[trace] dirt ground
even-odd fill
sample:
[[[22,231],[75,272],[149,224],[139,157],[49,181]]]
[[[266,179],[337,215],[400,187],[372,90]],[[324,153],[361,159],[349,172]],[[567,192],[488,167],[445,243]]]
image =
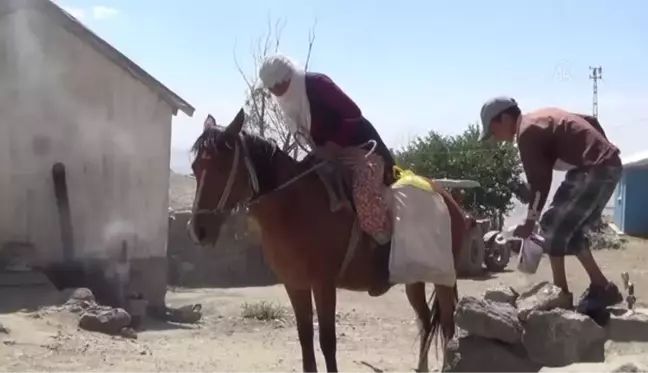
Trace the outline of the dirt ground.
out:
[[[299,346],[291,312],[284,322],[268,322],[245,319],[241,316],[244,303],[252,304],[262,301],[276,302],[289,309],[289,301],[281,286],[263,288],[171,290],[167,298],[170,304],[177,306],[192,303],[202,303],[205,315],[203,321],[195,327],[149,323],[136,341],[77,330],[75,315],[49,307],[29,312],[24,311],[0,314],[0,323],[10,330],[7,334],[0,332],[0,370],[9,371],[299,371],[301,367]],[[341,371],[412,371],[416,365],[417,332],[413,313],[409,307],[402,287],[396,287],[383,297],[374,300],[364,294],[339,291],[338,310],[338,360]],[[620,285],[620,273],[627,270],[637,286],[636,293],[639,305],[648,306],[648,264],[648,241],[632,240],[624,251],[599,251],[595,254],[606,274]],[[513,270],[517,258],[513,257],[509,266],[511,270],[488,278],[460,280],[459,295],[478,295],[486,289],[501,284],[522,288],[551,277],[548,262],[545,258],[537,274],[529,277]],[[608,343],[608,355],[640,354],[648,351],[648,343]],[[573,291],[578,295],[587,285],[587,278],[575,259],[568,262],[568,269]],[[430,368],[436,368],[438,364],[432,351],[430,358]],[[320,370],[325,371],[321,354],[317,358]],[[0,300],[10,296],[0,292]]]

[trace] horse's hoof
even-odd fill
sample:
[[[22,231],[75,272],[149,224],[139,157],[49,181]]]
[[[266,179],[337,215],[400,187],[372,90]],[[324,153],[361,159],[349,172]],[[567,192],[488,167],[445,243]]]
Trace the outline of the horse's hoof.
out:
[[[368,294],[372,297],[378,297],[383,295],[389,291],[393,285],[391,284],[384,284],[384,285],[372,287],[368,292]]]

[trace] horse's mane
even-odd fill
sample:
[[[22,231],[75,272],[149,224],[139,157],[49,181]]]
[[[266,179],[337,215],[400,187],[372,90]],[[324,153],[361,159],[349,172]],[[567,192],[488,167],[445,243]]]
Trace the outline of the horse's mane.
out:
[[[223,138],[224,137],[226,128],[222,127],[211,127],[206,129],[205,129],[192,146],[191,151],[195,154],[202,151],[217,152],[220,147],[224,145]],[[281,152],[281,150],[271,141],[265,139],[258,135],[242,130],[240,133],[243,140],[251,153],[255,153],[255,155],[250,154],[251,158],[257,155],[264,156],[268,158],[272,158],[276,152]]]
[[[240,133],[242,141],[245,143],[250,159],[256,170],[259,181],[260,193],[264,193],[278,187],[278,182],[276,178],[278,163],[280,159],[288,160],[296,166],[298,162],[284,152],[272,141],[250,132],[243,130]],[[192,146],[191,151],[196,154],[202,151],[216,153],[225,145],[224,139],[225,131],[225,127],[212,127],[204,130]]]

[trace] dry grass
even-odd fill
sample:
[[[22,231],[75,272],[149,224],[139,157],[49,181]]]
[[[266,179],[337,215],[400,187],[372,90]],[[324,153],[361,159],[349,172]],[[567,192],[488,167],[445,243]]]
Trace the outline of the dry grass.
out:
[[[242,317],[246,319],[253,319],[261,321],[282,321],[286,319],[287,315],[287,310],[277,303],[265,301],[261,301],[256,303],[245,303],[242,307]]]

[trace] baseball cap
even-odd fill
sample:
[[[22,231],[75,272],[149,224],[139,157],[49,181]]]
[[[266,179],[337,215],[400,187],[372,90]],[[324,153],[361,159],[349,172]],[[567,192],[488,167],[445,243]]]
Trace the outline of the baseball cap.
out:
[[[480,137],[480,141],[485,141],[489,139],[491,135],[491,122],[497,115],[510,108],[519,106],[513,98],[506,96],[499,96],[491,99],[484,103],[481,109],[481,120],[483,129]]]

